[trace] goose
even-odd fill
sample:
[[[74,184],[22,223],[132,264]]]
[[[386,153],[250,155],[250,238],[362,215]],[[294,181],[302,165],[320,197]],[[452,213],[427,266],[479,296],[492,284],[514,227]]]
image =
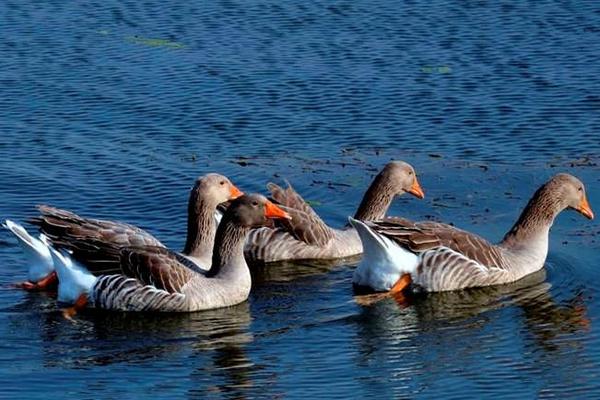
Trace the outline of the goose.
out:
[[[135,226],[121,222],[85,218],[71,212],[45,205],[38,206],[41,215],[31,220],[49,239],[52,245],[68,250],[70,257],[84,264],[97,273],[108,273],[120,271],[118,254],[109,250],[115,246],[148,246],[165,247],[161,242],[149,233]],[[215,214],[218,204],[238,197],[244,194],[223,175],[210,173],[198,178],[191,190],[188,203],[187,236],[182,256],[190,258],[193,262],[207,269],[211,262],[215,231],[218,224]],[[49,280],[55,279],[53,263],[57,258],[52,258],[50,250],[46,248],[42,254],[48,265],[49,274],[47,280],[30,276],[30,282],[22,285],[26,290],[43,289],[49,284]],[[21,236],[11,229],[23,244]]]
[[[433,292],[457,290],[472,287],[480,287],[513,282],[541,269],[547,256],[549,232],[556,216],[563,210],[568,208],[576,210],[588,218],[593,219],[594,215],[586,197],[584,184],[572,175],[562,173],[554,176],[537,190],[512,228],[499,244],[494,245],[477,235],[445,224],[434,222],[415,222],[398,218],[377,222],[365,222],[350,217],[350,223],[357,229],[364,246],[364,257],[352,276],[355,287],[401,294],[405,289],[412,288],[418,291]]]
[[[256,194],[243,196],[233,201],[225,213],[217,229],[210,269],[206,271],[190,260],[166,248],[155,246],[113,247],[120,260],[120,273],[96,276],[89,272],[82,274],[82,268],[62,259],[57,269],[59,285],[59,300],[74,303],[74,311],[70,311],[68,315],[86,306],[110,310],[158,312],[191,312],[231,306],[247,300],[251,286],[251,275],[243,253],[244,242],[251,229],[265,225],[271,218],[291,218],[288,214],[261,195]],[[54,254],[58,258],[64,258],[64,254]]]
[[[269,182],[268,187],[275,202],[282,206],[293,218],[288,221],[284,220],[275,227],[263,227],[251,232],[245,247],[246,258],[253,264],[258,264],[278,261],[310,259],[332,259],[349,257],[362,254],[362,247],[360,239],[354,228],[335,229],[328,226],[309,205],[290,185],[286,189]],[[425,196],[418,181],[413,167],[404,161],[393,161],[386,164],[374,179],[364,196],[354,217],[359,220],[372,221],[382,220],[395,196],[408,192],[421,199]]]

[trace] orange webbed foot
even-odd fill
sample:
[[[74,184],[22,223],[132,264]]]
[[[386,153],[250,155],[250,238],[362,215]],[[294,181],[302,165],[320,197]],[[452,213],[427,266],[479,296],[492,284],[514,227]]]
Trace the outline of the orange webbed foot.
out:
[[[396,282],[388,292],[392,295],[396,294],[401,293],[407,289],[411,283],[412,279],[410,274],[403,274]]]
[[[42,291],[55,289],[58,283],[58,279],[56,271],[53,271],[45,277],[39,281],[35,283],[28,281],[14,285],[19,288],[23,289],[27,291]]]
[[[86,294],[81,294],[77,299],[74,304],[73,306],[66,308],[62,310],[63,317],[69,320],[72,320],[75,315],[86,307],[88,302],[88,298]]]
[[[410,285],[412,281],[410,274],[403,274],[396,282],[388,292],[368,294],[366,295],[355,296],[355,301],[360,305],[365,306],[369,306],[387,298],[392,297],[400,305],[404,307],[410,305],[408,298],[405,295],[405,291]]]

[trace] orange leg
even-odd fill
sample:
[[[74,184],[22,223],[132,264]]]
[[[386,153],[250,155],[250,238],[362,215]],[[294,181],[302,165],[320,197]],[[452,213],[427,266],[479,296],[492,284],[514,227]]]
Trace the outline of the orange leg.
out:
[[[389,293],[393,295],[396,294],[403,292],[409,286],[412,281],[411,276],[410,274],[403,274],[396,282],[390,290]]]
[[[81,294],[77,299],[74,304],[74,305],[63,310],[63,316],[68,319],[73,319],[71,318],[77,314],[77,313],[85,308],[88,302],[88,299],[87,294]]]
[[[376,293],[358,296],[355,296],[355,301],[360,305],[365,306],[369,306],[389,297],[394,298],[400,306],[407,307],[410,303],[403,293],[408,287],[412,281],[410,274],[403,274],[396,282],[391,289],[387,292]]]
[[[16,286],[25,290],[30,291],[42,291],[51,289],[55,288],[58,282],[58,279],[56,271],[53,271],[44,278],[36,283],[29,282],[29,281],[18,284]]]

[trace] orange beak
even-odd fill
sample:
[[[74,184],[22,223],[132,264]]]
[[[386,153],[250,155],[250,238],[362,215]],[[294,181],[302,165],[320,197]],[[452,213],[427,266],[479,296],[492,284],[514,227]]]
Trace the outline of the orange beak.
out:
[[[232,184],[230,187],[230,196],[229,200],[233,200],[243,195],[244,193],[237,188],[237,187]]]
[[[590,206],[586,197],[584,196],[581,200],[577,208],[575,209],[585,216],[590,219],[590,220],[594,218],[594,214]]]
[[[268,200],[265,205],[265,217],[270,218],[279,218],[292,219],[292,217],[286,212]]]
[[[412,194],[416,197],[420,199],[423,199],[425,195],[416,177],[416,175],[410,190],[407,191]]]

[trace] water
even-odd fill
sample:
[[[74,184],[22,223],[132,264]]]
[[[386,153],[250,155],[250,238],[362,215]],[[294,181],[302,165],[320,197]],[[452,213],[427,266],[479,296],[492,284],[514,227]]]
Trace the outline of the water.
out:
[[[35,214],[34,204],[47,203],[90,216],[123,220],[141,226],[175,249],[183,246],[187,195],[194,177],[213,170],[226,174],[244,191],[263,191],[266,181],[289,179],[331,225],[340,226],[354,210],[373,175],[388,159],[403,159],[415,165],[427,197],[422,202],[406,195],[395,202],[390,214],[447,221],[496,241],[502,237],[536,187],[556,172],[569,171],[584,180],[592,207],[599,211],[600,93],[600,7],[595,1],[438,2],[418,1],[398,2],[115,2],[78,3],[5,1],[1,3],[0,95],[0,216],[23,221]],[[495,288],[433,295],[403,307],[390,300],[363,307],[354,301],[350,281],[354,265],[285,265],[254,271],[254,287],[248,302],[232,308],[188,315],[146,315],[83,313],[73,323],[63,319],[52,295],[17,291],[9,285],[25,278],[25,266],[15,242],[3,229],[0,239],[0,398],[113,398],[118,396],[167,398],[346,397],[451,398],[600,397],[599,226],[570,211],[560,215],[552,231],[546,269],[519,282]]]

